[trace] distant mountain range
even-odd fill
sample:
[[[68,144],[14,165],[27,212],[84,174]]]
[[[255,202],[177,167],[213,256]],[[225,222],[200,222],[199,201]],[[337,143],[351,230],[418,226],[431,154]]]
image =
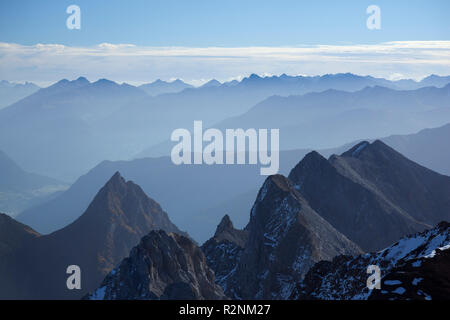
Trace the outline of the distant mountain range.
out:
[[[10,105],[34,93],[40,89],[40,87],[30,82],[27,82],[23,84],[19,83],[15,83],[6,81],[5,79],[0,82],[0,109]]]
[[[100,123],[104,117],[114,112],[125,103],[147,96],[145,92],[135,87],[124,84],[120,85],[108,80],[99,80],[93,83],[81,77],[74,81],[62,80],[47,88],[42,89],[31,95],[0,111],[0,147],[18,162],[24,169],[59,178],[68,181],[80,175],[80,168],[87,168],[95,166],[100,160],[111,157],[113,152],[122,152],[113,144],[114,136],[108,136],[108,131],[99,137]]]
[[[250,76],[242,80],[223,83],[213,80],[199,88],[188,88],[180,81],[166,83],[159,81],[140,87],[117,83],[104,79],[92,83],[82,77],[72,81],[62,80],[47,88],[42,89],[0,110],[0,148],[16,159],[24,169],[71,182],[104,159],[114,160],[129,159],[136,155],[143,156],[167,155],[167,147],[163,150],[156,146],[168,140],[172,131],[177,128],[190,128],[194,120],[203,120],[205,126],[224,125],[281,128],[282,149],[332,147],[361,137],[374,138],[395,133],[403,134],[417,131],[424,128],[442,125],[450,120],[448,113],[448,95],[444,96],[447,89],[417,88],[432,85],[442,87],[448,81],[448,77],[430,76],[419,83],[412,81],[394,81],[351,74],[338,74],[310,77],[281,75],[270,77]],[[323,132],[329,130],[336,131],[332,137],[324,136]],[[409,114],[405,115],[405,105],[410,105]],[[418,89],[412,92],[398,90]],[[376,106],[387,104],[380,110]],[[307,108],[312,104],[319,108]],[[163,89],[168,93],[159,94]],[[316,94],[300,96],[312,92]],[[343,90],[354,93],[339,92]]]
[[[395,135],[381,139],[387,144],[407,157],[426,167],[445,175],[450,175],[450,149],[446,147],[450,138],[450,124],[447,124],[441,127],[421,130],[420,132],[410,135]]]
[[[5,212],[11,215],[16,215],[26,209],[46,201],[60,192],[65,191],[68,187],[66,183],[59,181],[55,179],[24,171],[10,158],[6,154],[0,150],[0,211]]]
[[[425,128],[441,126],[447,124],[450,120],[450,84],[442,88],[427,87],[415,90],[402,91],[390,89],[383,87],[369,87],[356,92],[348,92],[329,90],[318,93],[311,93],[300,96],[293,96],[285,97],[273,96],[258,104],[247,112],[237,117],[226,120],[213,126],[220,129],[231,128],[280,128],[280,148],[284,150],[313,147],[317,149],[328,148],[346,143],[364,137],[371,139],[386,136],[397,133],[413,133]]]
[[[127,256],[132,247],[138,244],[141,238],[152,230],[163,230],[177,233],[187,237],[169,219],[158,203],[146,196],[140,187],[130,181],[126,182],[117,172],[97,194],[83,215],[70,225],[49,235],[38,236],[21,246],[0,261],[0,278],[2,285],[0,289],[0,298],[43,299],[81,298],[83,295],[99,286],[102,280],[121,260]],[[73,291],[66,289],[66,270],[68,266],[74,264],[78,265],[83,273],[82,282],[82,289]],[[28,230],[23,226],[24,232]],[[6,240],[0,240],[3,244]]]
[[[365,87],[358,91],[340,91],[333,89],[301,95],[283,96],[279,95],[271,96],[255,105],[249,110],[237,116],[226,119],[210,126],[224,131],[229,128],[278,128],[280,132],[280,149],[285,150],[307,148],[323,149],[338,146],[364,137],[369,139],[373,139],[398,133],[413,133],[425,128],[438,127],[450,122],[450,84],[441,88],[427,87],[414,90],[396,90],[381,86]],[[146,149],[135,156],[144,157],[169,155],[174,144],[167,136],[166,141]],[[191,122],[187,128],[193,127]]]
[[[193,86],[186,83],[179,79],[169,82],[163,81],[159,79],[151,83],[140,85],[139,88],[145,91],[148,95],[152,96],[156,96],[162,94],[171,93],[175,93],[180,92],[187,88],[193,88]]]

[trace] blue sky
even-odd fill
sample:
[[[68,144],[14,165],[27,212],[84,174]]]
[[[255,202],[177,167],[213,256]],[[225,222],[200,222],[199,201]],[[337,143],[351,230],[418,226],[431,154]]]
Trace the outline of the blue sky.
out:
[[[307,44],[375,43],[388,41],[409,40],[447,40],[450,36],[450,25],[448,17],[450,10],[450,0],[370,0],[312,0],[308,1],[294,0],[265,1],[261,0],[178,0],[73,0],[69,1],[61,0],[1,0],[0,5],[0,41],[24,44],[47,43],[58,43],[68,45],[92,45],[105,42],[112,43],[132,43],[137,45],[154,46],[284,46]],[[382,10],[382,29],[378,31],[370,31],[365,26],[367,15],[365,11],[370,4],[377,4]],[[82,14],[82,30],[69,30],[65,27],[66,9],[71,4],[79,4]]]
[[[108,76],[120,81],[144,82],[158,78],[181,78],[193,82],[202,82],[214,77],[221,80],[248,75],[253,72],[261,74],[319,74],[349,71],[387,77],[410,77],[419,78],[430,73],[450,74],[450,62],[445,59],[450,39],[450,1],[446,0],[326,0],[305,1],[297,0],[259,1],[249,0],[183,0],[146,1],[142,0],[46,0],[1,0],[0,5],[0,70],[3,79],[18,81],[52,82],[63,76],[70,78],[80,74],[93,78]],[[266,56],[263,50],[255,51],[247,48],[278,48],[317,47],[334,45],[336,50],[324,54],[322,49],[314,53],[291,55],[285,52]],[[66,29],[66,7],[76,3],[81,9],[81,30]],[[374,3],[381,8],[381,30],[368,30],[366,8]],[[176,51],[149,53],[150,48],[184,47],[192,49],[177,60]],[[386,55],[386,42],[416,42],[414,50],[395,47],[394,53],[389,46],[390,56]],[[198,57],[198,48],[220,47],[226,49],[209,55],[203,52]],[[428,44],[417,45],[417,41],[433,41],[440,40],[440,45],[433,44],[431,51]],[[135,48],[112,47],[121,44],[132,44]],[[236,56],[229,48],[244,48]],[[361,45],[373,46],[371,50],[361,51]],[[99,44],[110,44],[110,46],[98,48]],[[356,51],[349,50],[354,45]]]

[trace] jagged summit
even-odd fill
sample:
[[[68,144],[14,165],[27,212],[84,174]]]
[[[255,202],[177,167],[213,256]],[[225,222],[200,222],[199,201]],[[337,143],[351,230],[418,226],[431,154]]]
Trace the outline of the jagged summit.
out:
[[[121,175],[119,171],[118,171],[114,173],[114,174],[107,182],[104,187],[106,189],[111,190],[115,190],[119,191],[121,187],[122,188],[126,188],[127,187],[127,183],[123,177]],[[133,186],[138,186],[133,183],[134,182],[129,181],[129,185],[132,187]]]
[[[340,156],[345,157],[347,156],[352,157],[358,157],[361,153],[365,149],[369,146],[370,146],[370,143],[366,141],[364,141],[359,143],[347,151],[341,154],[343,155]]]
[[[393,149],[380,140],[376,140],[371,143],[367,141],[363,141],[357,144],[345,152],[341,154],[341,157],[350,157],[359,158],[364,156],[367,157],[373,156],[377,154],[382,155],[386,157],[391,156],[402,156],[398,152]]]
[[[247,232],[244,230],[235,229],[231,220],[227,213],[222,219],[217,228],[213,238],[215,242],[219,243],[223,241],[227,241],[235,244],[243,248],[245,245],[247,238]]]
[[[314,263],[323,260],[328,260],[339,254],[355,255],[362,251],[357,246],[337,231],[326,221],[310,208],[306,200],[296,191],[292,182],[282,175],[274,175],[268,177],[261,188],[251,211],[250,221],[245,229],[249,234],[245,248],[238,260],[237,265],[226,277],[224,287],[227,294],[232,298],[253,299],[286,299],[293,288],[293,283],[299,280]]]
[[[180,235],[159,230],[151,232],[142,238],[139,244],[131,250],[129,257],[123,260],[118,267],[110,272],[97,290],[86,298],[94,300],[129,300],[140,299],[161,300],[169,299],[204,300],[226,299],[222,289],[214,283],[214,272],[207,266],[205,257],[201,250],[189,239]]]
[[[450,219],[450,178],[438,174],[415,163],[377,139],[371,143],[364,141],[359,143],[340,155],[333,155],[328,160],[313,152],[304,157],[291,172],[289,176],[295,187],[308,202],[310,206],[342,233],[367,251],[377,250],[387,246],[402,236],[426,229],[442,220]]]
[[[55,299],[68,298],[80,298],[89,291],[97,288],[107,273],[115,267],[146,234],[153,230],[163,230],[169,233],[185,234],[174,225],[158,203],[147,196],[139,186],[130,181],[126,181],[117,171],[99,191],[83,214],[71,224],[49,235],[41,236],[19,250],[10,267],[14,271],[10,274],[20,279],[25,271],[31,280],[27,283],[30,287],[25,298]],[[60,271],[75,263],[89,275],[84,280],[81,291],[68,291],[60,284],[65,282],[65,274]],[[0,297],[4,293],[0,289]]]
[[[226,231],[234,229],[233,223],[232,222],[228,214],[226,214],[222,219],[218,226],[217,227],[215,234],[216,237]]]

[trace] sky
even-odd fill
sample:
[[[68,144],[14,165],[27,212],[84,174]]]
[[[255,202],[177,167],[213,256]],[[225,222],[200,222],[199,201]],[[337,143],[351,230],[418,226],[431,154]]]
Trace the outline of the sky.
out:
[[[270,1],[236,0],[219,1],[213,0],[134,0],[130,1],[110,0],[1,0],[0,5],[0,78],[16,82],[31,81],[48,84],[63,78],[75,78],[82,75],[92,80],[107,78],[121,82],[138,83],[149,82],[159,78],[166,80],[177,78],[196,84],[215,78],[221,81],[241,78],[252,73],[267,75],[287,73],[312,75],[341,72],[348,72],[393,78],[421,78],[432,73],[444,75],[450,74],[450,18],[450,1],[446,0],[340,0],[317,0],[313,1],[287,0]],[[368,5],[378,5],[381,13],[381,30],[369,30],[365,24],[369,16],[366,11]],[[66,13],[67,6],[77,4],[81,11],[81,29],[67,29],[66,21],[70,14]]]

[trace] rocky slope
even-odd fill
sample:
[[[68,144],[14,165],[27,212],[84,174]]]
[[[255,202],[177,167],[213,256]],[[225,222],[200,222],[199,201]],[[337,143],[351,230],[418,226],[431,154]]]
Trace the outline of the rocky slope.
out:
[[[438,248],[428,255],[407,262],[395,268],[384,277],[381,282],[382,290],[375,290],[369,297],[370,300],[448,300],[450,296],[450,277],[448,272],[450,264],[450,243],[443,247]]]
[[[248,239],[248,232],[245,230],[241,230],[235,229],[228,215],[225,215],[218,226],[213,237],[204,243],[201,247],[207,259],[207,264],[215,271],[215,282],[225,290],[227,290],[227,278],[234,272],[243,252]]]
[[[444,294],[448,293],[449,285],[448,270],[449,262],[448,251],[443,251],[450,248],[450,223],[442,222],[435,228],[403,238],[391,246],[379,252],[365,254],[357,257],[351,257],[342,255],[336,257],[331,261],[322,261],[313,266],[293,292],[291,299],[355,300],[401,298],[418,298],[423,299],[442,298]],[[369,275],[366,268],[370,265],[377,265],[381,272],[381,289],[369,290],[366,285]]]
[[[275,175],[267,178],[258,195],[251,212],[249,223],[245,229],[248,233],[248,240],[236,266],[227,277],[225,283],[226,293],[229,297],[237,299],[285,299],[289,297],[295,283],[300,280],[312,265],[321,260],[329,260],[337,255],[344,254],[355,255],[361,252],[360,248],[337,231],[314,211],[296,190],[288,179],[280,175]]]
[[[221,287],[215,284],[213,271],[207,266],[205,257],[201,249],[194,244],[191,240],[181,235],[165,232],[161,230],[151,232],[141,240],[140,244],[132,249],[129,257],[123,260],[120,265],[109,273],[98,289],[85,298],[92,300],[127,300],[144,299],[149,300],[164,299],[184,299],[188,300],[213,299],[226,299]]]
[[[3,257],[7,254],[12,252],[16,250],[25,244],[29,241],[36,238],[41,235],[29,227],[18,222],[6,214],[0,213],[0,257]]]
[[[117,172],[98,193],[82,216],[70,225],[49,235],[39,237],[14,253],[13,257],[8,261],[9,271],[0,275],[15,280],[15,286],[20,292],[17,297],[10,297],[8,288],[4,287],[0,288],[0,296],[10,298],[57,299],[65,299],[80,298],[88,292],[97,288],[106,275],[119,263],[140,240],[146,234],[152,230],[164,229],[168,232],[182,233],[169,219],[158,203],[146,196],[140,187],[130,181],[126,182]],[[82,290],[68,290],[66,286],[67,275],[66,270],[69,265],[77,265],[81,268],[82,276]]]
[[[333,155],[327,160],[316,152],[309,153],[290,173],[289,178],[315,211],[319,214],[338,230],[366,251],[378,250],[391,244],[404,235],[424,230],[441,221],[450,219],[450,178],[436,173],[417,164],[404,157],[380,141],[376,141],[371,144],[363,142],[355,146],[340,156]]]

